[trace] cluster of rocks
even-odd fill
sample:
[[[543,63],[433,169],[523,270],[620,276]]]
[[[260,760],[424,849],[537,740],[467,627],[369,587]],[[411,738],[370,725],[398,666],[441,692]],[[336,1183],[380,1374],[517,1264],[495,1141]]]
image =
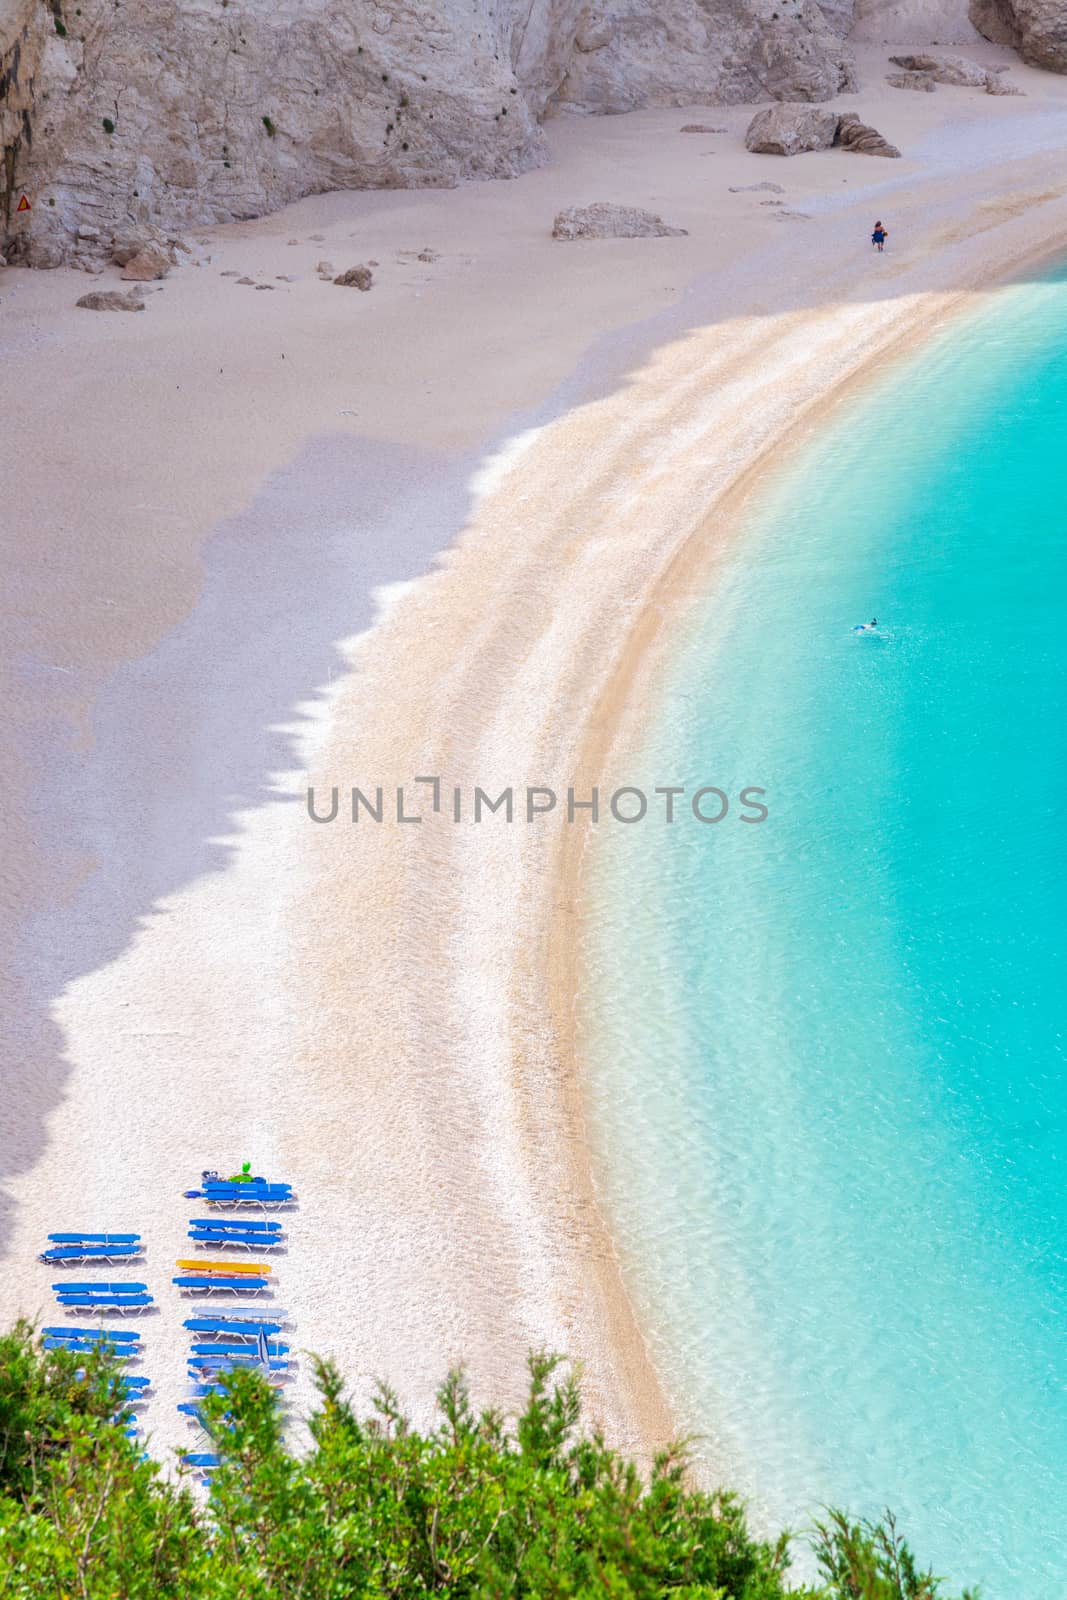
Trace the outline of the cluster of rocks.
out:
[[[745,145],[749,151],[786,156],[838,146],[848,152],[898,158],[901,152],[873,127],[863,122],[858,115],[810,105],[784,103],[769,108],[756,114],[745,133]]]
[[[933,92],[938,83],[956,86],[981,88],[985,93],[1000,96],[1019,95],[1023,92],[1003,79],[1008,67],[1001,65],[989,68],[956,56],[940,57],[922,53],[891,56],[891,63],[901,70],[887,75],[887,82],[893,87],[922,92]]]
[[[83,237],[89,237],[113,265],[121,268],[121,279],[132,283],[143,284],[163,279],[178,262],[181,254],[191,256],[190,246],[179,238],[150,225],[141,225],[120,230],[107,241],[102,240],[98,230],[91,228],[78,230]],[[146,308],[139,291],[131,289],[125,293],[115,290],[93,291],[77,300],[76,305],[84,309],[110,311],[139,311]],[[93,273],[103,272],[103,262],[98,255],[82,260],[75,258],[73,264]]]
[[[107,238],[100,229],[90,225],[81,225],[77,230],[78,247],[69,264],[93,274],[100,273],[108,261],[122,268],[122,279],[133,282],[148,282],[163,278],[178,261],[180,253],[191,258],[191,247],[181,239],[148,224],[124,227]],[[50,265],[61,265],[62,256],[46,263]]]

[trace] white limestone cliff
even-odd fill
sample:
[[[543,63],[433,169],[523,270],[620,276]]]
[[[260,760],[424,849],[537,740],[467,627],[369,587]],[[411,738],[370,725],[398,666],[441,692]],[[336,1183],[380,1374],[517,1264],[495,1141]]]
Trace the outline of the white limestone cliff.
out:
[[[825,98],[850,85],[849,55],[842,40],[853,0],[0,0],[0,72],[18,58],[1,95],[4,160],[1,215],[10,252],[37,265],[53,265],[117,231],[149,220],[165,230],[265,213],[302,195],[343,187],[446,186],[468,177],[511,176],[543,160],[540,120],[554,104],[582,112],[619,111],[643,105]],[[17,189],[33,196],[28,217],[3,215]]]

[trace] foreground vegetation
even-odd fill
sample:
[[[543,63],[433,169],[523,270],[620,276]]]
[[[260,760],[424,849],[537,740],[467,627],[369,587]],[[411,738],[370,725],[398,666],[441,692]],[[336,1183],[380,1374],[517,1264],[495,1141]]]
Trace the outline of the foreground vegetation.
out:
[[[40,1351],[27,1324],[0,1338],[0,1600],[378,1600],[435,1595],[469,1600],[776,1600],[788,1593],[809,1600],[949,1600],[937,1579],[919,1571],[891,1522],[858,1525],[833,1512],[810,1535],[822,1578],[815,1588],[789,1588],[790,1538],[767,1543],[750,1535],[741,1503],[728,1492],[701,1493],[687,1483],[685,1449],[665,1451],[645,1483],[635,1467],[581,1429],[578,1385],[551,1356],[532,1356],[527,1407],[511,1427],[496,1411],[474,1412],[461,1374],[451,1373],[440,1390],[438,1428],[424,1435],[408,1427],[391,1392],[381,1389],[371,1418],[357,1418],[331,1365],[315,1362],[319,1403],[310,1423],[312,1449],[298,1458],[287,1450],[270,1390],[255,1372],[235,1374],[228,1396],[205,1400],[205,1418],[221,1459],[207,1499],[185,1477],[167,1478],[111,1420],[120,1404],[118,1375],[106,1351],[86,1361],[65,1351]]]

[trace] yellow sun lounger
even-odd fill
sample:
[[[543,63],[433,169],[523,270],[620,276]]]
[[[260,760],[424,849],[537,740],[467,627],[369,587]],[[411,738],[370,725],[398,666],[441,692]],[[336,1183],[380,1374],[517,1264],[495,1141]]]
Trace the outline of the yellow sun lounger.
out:
[[[182,1270],[188,1272],[201,1272],[207,1275],[221,1275],[229,1277],[244,1275],[265,1276],[271,1272],[271,1266],[264,1264],[196,1260],[178,1260],[176,1264]]]

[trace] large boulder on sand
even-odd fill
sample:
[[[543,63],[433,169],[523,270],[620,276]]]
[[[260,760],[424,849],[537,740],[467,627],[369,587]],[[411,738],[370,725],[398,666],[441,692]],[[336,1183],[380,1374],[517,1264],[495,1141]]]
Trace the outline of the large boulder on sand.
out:
[[[807,103],[784,102],[757,113],[750,123],[745,136],[745,144],[748,151],[788,156],[804,152],[828,148],[834,143],[840,118],[838,112]]]
[[[373,274],[369,266],[363,265],[357,265],[345,270],[333,278],[334,285],[353,287],[363,291],[369,291],[373,283]]]
[[[840,116],[837,141],[845,151],[885,157],[900,158],[901,151],[891,144],[873,127],[862,122],[856,113],[847,113]]]
[[[1060,73],[1067,72],[1067,7],[1062,0],[970,0],[969,15],[974,27],[986,38],[995,43],[1008,45],[1016,49],[1023,60],[1032,65]],[[1006,92],[1002,89],[990,92]]]
[[[606,238],[629,238],[663,236],[686,236],[687,230],[667,225],[660,216],[641,209],[600,202],[584,207],[572,207],[560,212],[555,218],[552,231],[553,238],[563,240]]]
[[[120,276],[125,280],[142,282],[153,281],[165,277],[170,270],[171,258],[165,251],[157,246],[149,245],[144,248],[128,259],[124,265]]]
[[[82,296],[76,303],[77,307],[101,311],[144,311],[145,302],[136,298],[134,290],[127,294],[112,290],[113,291],[95,291]]]

